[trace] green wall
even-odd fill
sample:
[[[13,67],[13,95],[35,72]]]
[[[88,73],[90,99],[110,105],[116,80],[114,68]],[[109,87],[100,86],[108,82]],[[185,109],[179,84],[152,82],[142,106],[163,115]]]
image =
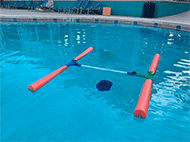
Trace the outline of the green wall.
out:
[[[105,7],[111,7],[111,14],[114,15],[127,16],[140,17],[142,16],[143,6],[147,1],[101,1],[100,5],[98,7],[102,8]],[[168,16],[184,12],[190,10],[190,3],[183,3],[165,2],[159,2],[157,1],[153,3],[156,3],[155,14],[154,14],[156,18],[161,17]],[[73,7],[76,1],[54,1],[54,6],[56,7],[60,7],[64,8]],[[34,5],[36,5],[44,1],[42,0],[40,1],[33,1]],[[90,0],[87,6],[87,7],[93,2],[91,1]],[[16,2],[14,1],[9,2],[12,4]],[[5,0],[4,2],[6,2]]]
[[[155,2],[156,4],[156,8],[155,15],[156,17],[160,17],[174,15],[180,13],[185,12],[190,10],[190,4],[183,3],[179,3],[165,2]]]
[[[111,14],[113,15],[117,15],[128,16],[141,17],[142,13],[143,2],[123,2],[125,1],[118,2],[114,1],[110,2],[104,2],[106,1],[102,2],[101,1],[101,6],[104,7],[111,7]]]
[[[73,5],[74,5],[76,1],[54,1],[54,7],[59,7],[66,8],[73,7]]]
[[[100,8],[107,7],[111,7],[111,14],[114,15],[129,16],[140,17],[142,16],[143,6],[146,1],[102,1],[100,5],[97,7],[102,7]],[[185,3],[181,3],[163,2],[153,2],[156,3],[155,17],[157,18],[160,17],[168,16],[184,12],[190,10],[190,4]],[[71,7],[74,5],[75,1],[54,1],[54,6],[57,7]],[[88,2],[90,3],[86,6],[88,7],[92,2]]]

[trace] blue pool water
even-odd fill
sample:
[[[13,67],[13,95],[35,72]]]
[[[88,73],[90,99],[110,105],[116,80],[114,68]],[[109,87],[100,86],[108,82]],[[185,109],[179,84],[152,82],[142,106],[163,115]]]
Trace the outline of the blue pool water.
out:
[[[0,39],[1,51],[0,55],[1,77],[1,140],[4,141],[189,141],[190,127],[190,58],[189,39],[190,37],[188,33],[165,29],[133,26],[127,25],[89,23],[48,23],[38,22],[34,23],[16,22],[0,22]],[[145,79],[112,72],[101,71],[79,67],[71,67],[55,78],[43,87],[34,93],[27,90],[28,86],[39,79],[66,64],[90,46],[94,47],[94,50],[78,62],[82,64],[108,68],[126,71],[135,71],[146,75],[154,54],[159,53],[161,57],[156,74],[153,79],[153,88],[148,111],[147,118],[142,120],[134,117],[133,113],[143,84]],[[96,89],[96,84],[102,80],[110,80],[113,84],[110,91],[101,92]]]

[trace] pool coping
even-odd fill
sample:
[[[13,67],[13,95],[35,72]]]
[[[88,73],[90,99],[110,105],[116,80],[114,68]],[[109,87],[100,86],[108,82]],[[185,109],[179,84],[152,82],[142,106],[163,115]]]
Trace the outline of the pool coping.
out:
[[[7,12],[3,12],[3,14],[0,14],[0,22],[4,21],[9,22],[7,21],[18,22],[23,22],[21,21],[30,22],[34,22],[32,21],[39,22],[79,22],[84,23],[82,22],[93,23],[105,23],[124,24],[132,25],[145,26],[159,28],[163,28],[175,30],[179,31],[188,32],[190,33],[190,23],[186,23],[178,21],[174,21],[157,18],[146,18],[136,17],[116,16],[111,16],[95,15],[91,15],[71,14],[60,13],[50,12],[42,12],[23,10],[10,10]]]

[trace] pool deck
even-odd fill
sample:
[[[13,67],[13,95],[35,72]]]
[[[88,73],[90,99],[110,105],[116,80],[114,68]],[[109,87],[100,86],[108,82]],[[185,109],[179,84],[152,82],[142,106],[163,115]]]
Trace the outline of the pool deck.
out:
[[[114,23],[131,24],[138,25],[149,26],[173,29],[178,30],[189,32],[190,32],[190,11],[175,15],[171,16],[164,17],[158,18],[145,18],[137,17],[117,16],[112,16],[94,15],[74,14],[65,13],[51,12],[40,12],[33,10],[26,10],[6,9],[0,9],[0,21],[58,21],[87,22],[91,22],[110,23]]]

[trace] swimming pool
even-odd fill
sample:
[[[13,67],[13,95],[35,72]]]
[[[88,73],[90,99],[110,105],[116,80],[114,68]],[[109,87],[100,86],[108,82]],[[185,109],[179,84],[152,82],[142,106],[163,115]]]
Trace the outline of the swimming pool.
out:
[[[189,116],[190,106],[189,81],[190,77],[189,40],[189,34],[187,33],[172,30],[139,26],[110,24],[88,23],[79,23],[29,22],[0,22],[1,44],[1,128],[1,135],[2,141],[189,141]],[[28,85],[32,83],[67,63],[90,46],[94,47],[94,50],[78,62],[83,64],[127,71],[135,71],[146,74],[155,53],[159,53],[161,57],[156,74],[153,79],[153,88],[147,116],[147,118],[142,120],[133,116],[133,112],[135,108],[141,89],[145,79],[126,75],[83,68],[71,67],[55,78],[43,87],[34,93],[27,90]],[[96,90],[96,85],[99,81],[104,79],[109,80],[114,84],[109,92],[100,92]]]

